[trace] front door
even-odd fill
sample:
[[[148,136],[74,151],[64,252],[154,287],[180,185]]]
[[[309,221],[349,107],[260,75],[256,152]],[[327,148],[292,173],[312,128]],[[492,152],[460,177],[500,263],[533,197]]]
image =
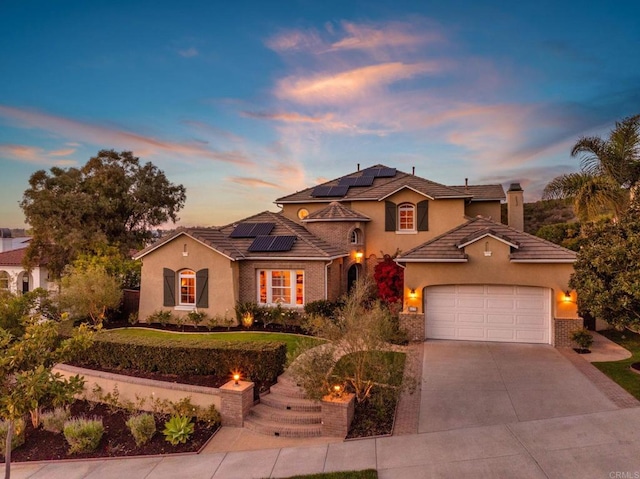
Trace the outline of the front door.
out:
[[[360,273],[359,271],[360,265],[358,264],[354,264],[348,269],[347,276],[347,291],[350,291],[355,283],[358,279]]]

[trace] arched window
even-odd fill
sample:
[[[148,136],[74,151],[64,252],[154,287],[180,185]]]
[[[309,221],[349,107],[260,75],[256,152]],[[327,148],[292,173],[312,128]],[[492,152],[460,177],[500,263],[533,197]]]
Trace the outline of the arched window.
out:
[[[351,244],[360,244],[362,240],[362,232],[357,228],[356,228],[351,231],[349,238],[349,240]]]
[[[195,305],[196,301],[196,273],[192,270],[184,270],[179,273],[180,297],[179,304],[187,306]]]
[[[0,290],[9,290],[10,280],[10,275],[5,271],[0,271]]]
[[[415,222],[415,206],[410,203],[403,203],[398,206],[398,231],[416,231]]]

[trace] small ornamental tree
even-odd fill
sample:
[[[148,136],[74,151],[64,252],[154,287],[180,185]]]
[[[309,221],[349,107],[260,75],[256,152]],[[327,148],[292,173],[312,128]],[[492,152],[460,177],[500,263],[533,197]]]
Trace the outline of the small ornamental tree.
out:
[[[569,285],[577,291],[579,309],[605,321],[618,329],[640,326],[640,211],[637,206],[632,208],[616,222],[592,225],[586,232],[587,240],[580,250]]]
[[[393,256],[385,254],[382,261],[377,264],[374,269],[374,278],[376,282],[378,290],[378,297],[383,301],[389,304],[396,303],[401,303],[403,299],[404,279],[404,273],[402,268],[394,260],[398,253]]]
[[[121,283],[117,278],[109,274],[102,265],[89,263],[84,268],[76,267],[67,268],[61,282],[61,291],[59,295],[60,306],[70,312],[73,318],[81,319],[90,318],[94,325],[101,325],[105,318],[107,310],[117,308],[122,298]]]
[[[84,326],[77,329],[71,338],[60,341],[58,334],[59,322],[36,313],[21,318],[21,326],[24,333],[19,336],[15,336],[0,327],[0,417],[8,423],[6,442],[5,478],[10,478],[11,444],[15,422],[29,413],[36,428],[39,423],[39,414],[42,407],[62,406],[72,401],[74,395],[82,390],[84,382],[78,375],[67,379],[52,371],[53,366],[59,362],[69,360],[90,346],[92,333]]]

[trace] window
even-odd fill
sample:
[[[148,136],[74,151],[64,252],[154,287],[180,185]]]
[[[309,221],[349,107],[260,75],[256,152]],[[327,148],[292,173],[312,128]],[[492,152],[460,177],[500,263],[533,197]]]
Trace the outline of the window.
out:
[[[297,213],[297,215],[300,220],[304,220],[309,214],[309,211],[305,208],[300,208]]]
[[[208,269],[202,269],[195,272],[189,269],[182,270],[179,273],[168,268],[163,268],[163,306],[170,307],[175,307],[181,310],[190,310],[194,307],[201,308],[208,308]]]
[[[180,296],[179,301],[179,305],[195,305],[196,289],[196,275],[194,271],[190,270],[184,270],[179,273]]]
[[[5,271],[0,271],[0,290],[8,290],[9,288],[10,282],[10,278],[9,274]]]
[[[260,270],[258,273],[258,302],[261,304],[280,304],[284,306],[300,306],[304,305],[304,272],[301,270]]]
[[[360,244],[361,242],[361,231],[357,228],[353,229],[350,234],[349,240],[351,244]]]
[[[415,208],[413,204],[407,203],[403,203],[398,206],[398,231],[415,231]]]

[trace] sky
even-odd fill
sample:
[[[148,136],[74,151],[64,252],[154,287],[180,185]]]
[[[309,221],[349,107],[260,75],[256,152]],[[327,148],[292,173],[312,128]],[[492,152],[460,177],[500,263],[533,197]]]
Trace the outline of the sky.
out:
[[[101,149],[128,150],[163,170],[171,182],[186,186],[187,200],[178,224],[185,226],[223,225],[264,210],[277,211],[276,198],[371,165],[383,164],[448,185],[492,183],[522,183],[526,202],[539,199],[544,185],[557,175],[578,170],[579,159],[570,157],[571,146],[582,136],[607,136],[616,121],[640,112],[640,4],[637,0],[409,1],[290,0],[242,1],[0,0],[0,227],[26,227],[19,203],[34,171],[55,167],[80,167]]]

